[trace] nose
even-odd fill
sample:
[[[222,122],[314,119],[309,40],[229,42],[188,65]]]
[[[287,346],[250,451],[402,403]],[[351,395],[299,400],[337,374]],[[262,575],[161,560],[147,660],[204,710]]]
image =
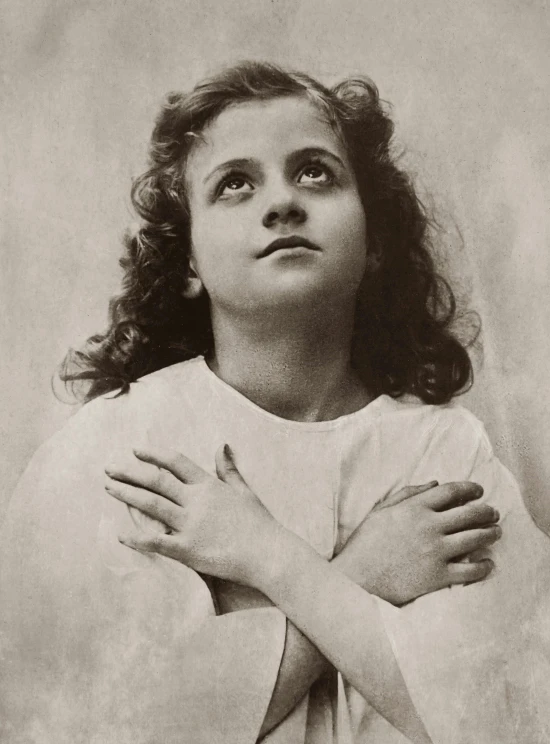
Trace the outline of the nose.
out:
[[[270,201],[262,220],[263,226],[268,228],[278,224],[301,224],[306,220],[307,214],[304,208],[293,193],[289,190],[288,192],[280,193]]]

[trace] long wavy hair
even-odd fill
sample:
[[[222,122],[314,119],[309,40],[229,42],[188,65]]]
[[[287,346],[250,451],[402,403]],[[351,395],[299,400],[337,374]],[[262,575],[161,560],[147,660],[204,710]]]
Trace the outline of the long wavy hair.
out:
[[[305,74],[287,71],[268,63],[246,62],[227,68],[196,86],[190,93],[168,93],[151,137],[149,168],[132,183],[132,202],[142,222],[137,231],[124,237],[125,252],[120,261],[124,274],[122,293],[110,301],[108,330],[90,337],[82,351],[70,350],[62,365],[59,377],[67,383],[85,383],[77,389],[86,402],[109,391],[127,392],[130,384],[150,372],[196,356],[212,354],[214,342],[207,296],[189,300],[183,294],[188,277],[191,240],[190,215],[184,181],[186,159],[202,131],[228,106],[249,101],[301,95],[312,101],[324,113],[348,150],[366,215],[368,243],[381,257],[377,271],[366,273],[358,293],[351,361],[370,389],[396,397],[408,392],[431,404],[443,404],[471,385],[473,372],[466,344],[453,333],[457,305],[450,286],[436,271],[431,249],[432,223],[416,193],[410,178],[398,165],[392,146],[394,125],[374,83],[366,78],[347,79],[329,88]]]

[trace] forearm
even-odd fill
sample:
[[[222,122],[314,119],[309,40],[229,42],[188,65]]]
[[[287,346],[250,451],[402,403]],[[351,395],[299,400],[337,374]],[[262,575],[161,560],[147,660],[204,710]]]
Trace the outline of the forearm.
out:
[[[408,694],[407,689],[383,626],[374,598],[330,565],[307,544],[286,530],[281,531],[268,568],[260,565],[251,580],[319,650],[363,697],[396,727],[413,741],[425,743],[430,740]]]
[[[287,619],[284,650],[280,665],[276,682],[260,733],[263,737],[279,724],[298,704],[317,680],[325,673],[334,668],[331,664],[309,639]],[[273,603],[258,591],[245,586],[228,582],[207,579],[211,590],[215,595],[219,611],[223,614],[241,611],[254,610],[264,607],[273,607]],[[355,581],[354,566],[347,560],[345,551],[331,561],[339,571]]]
[[[261,608],[270,607],[284,618],[286,625],[284,648],[278,671],[276,682],[260,733],[262,737],[274,728],[295,708],[318,678],[328,670],[332,668],[330,664],[312,643],[277,609],[269,599],[256,590],[235,583],[209,580],[211,590],[215,594],[219,611],[223,614],[245,611],[257,610]]]
[[[279,724],[298,704],[317,680],[334,667],[309,639],[287,619],[284,651],[279,670],[276,683],[260,733],[263,737]],[[216,592],[220,609],[223,614],[241,610],[251,610],[269,606],[273,607],[273,603],[261,593],[251,588],[226,582],[214,582],[213,588]],[[332,559],[331,563],[341,573],[356,583],[359,583],[355,564],[347,559],[347,555],[345,551]],[[367,586],[367,591],[374,592]]]
[[[284,651],[276,683],[266,715],[261,728],[260,735],[264,736],[281,722],[298,704],[311,687],[324,673],[332,668],[330,664],[321,653],[291,622],[287,621]]]

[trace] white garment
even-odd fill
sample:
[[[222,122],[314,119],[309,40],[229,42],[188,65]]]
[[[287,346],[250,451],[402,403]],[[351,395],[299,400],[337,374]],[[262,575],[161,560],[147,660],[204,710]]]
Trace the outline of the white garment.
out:
[[[277,609],[248,610],[217,618],[206,583],[189,568],[161,556],[139,554],[118,544],[117,534],[135,527],[127,507],[104,493],[104,467],[143,443],[180,450],[206,470],[214,472],[214,452],[227,441],[245,480],[279,521],[307,541],[328,560],[380,498],[411,484],[472,479],[485,487],[485,498],[501,512],[504,536],[493,550],[497,574],[483,583],[436,592],[399,610],[380,600],[378,605],[412,698],[435,744],[537,744],[550,741],[549,544],[547,538],[535,527],[525,509],[512,476],[494,457],[481,423],[459,405],[427,406],[413,399],[397,401],[383,395],[361,410],[330,422],[290,422],[264,411],[217,378],[201,358],[159,371],[133,384],[129,395],[93,400],[37,452],[16,491],[0,534],[0,742],[50,744],[176,744],[254,744],[270,700],[284,646],[285,619]],[[340,679],[321,683],[265,741],[289,744],[403,744],[406,740]]]

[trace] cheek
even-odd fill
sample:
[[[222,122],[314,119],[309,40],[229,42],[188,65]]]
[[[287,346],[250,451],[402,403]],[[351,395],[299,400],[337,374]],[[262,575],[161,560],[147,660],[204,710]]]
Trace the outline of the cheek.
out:
[[[354,290],[358,288],[366,272],[368,263],[367,257],[368,249],[366,222],[364,211],[361,203],[350,199],[339,211],[337,233],[334,238],[339,240],[341,248],[338,260],[338,273],[343,284]]]
[[[221,219],[215,215],[204,219],[196,220],[191,229],[191,257],[192,267],[196,271],[211,299],[225,297],[242,291],[241,283],[243,274],[243,254],[239,249],[240,245],[238,224],[226,218]]]
[[[224,246],[224,238],[226,241],[226,233],[222,226],[218,226],[214,220],[206,220],[200,219],[192,223],[191,232],[191,254],[194,265],[199,271],[209,273],[223,257],[226,252],[223,250]]]
[[[213,210],[193,221],[191,225],[191,235],[192,253],[197,263],[202,264],[221,261],[222,262],[238,259],[240,253],[246,252],[247,240],[247,232],[246,227],[239,215],[234,213],[228,214],[224,213],[220,210]]]
[[[361,203],[358,199],[348,201],[344,208],[339,211],[339,222],[342,233],[345,237],[343,241],[346,245],[349,251],[353,253],[359,261],[363,260],[366,264],[367,246],[367,227],[365,214]]]

